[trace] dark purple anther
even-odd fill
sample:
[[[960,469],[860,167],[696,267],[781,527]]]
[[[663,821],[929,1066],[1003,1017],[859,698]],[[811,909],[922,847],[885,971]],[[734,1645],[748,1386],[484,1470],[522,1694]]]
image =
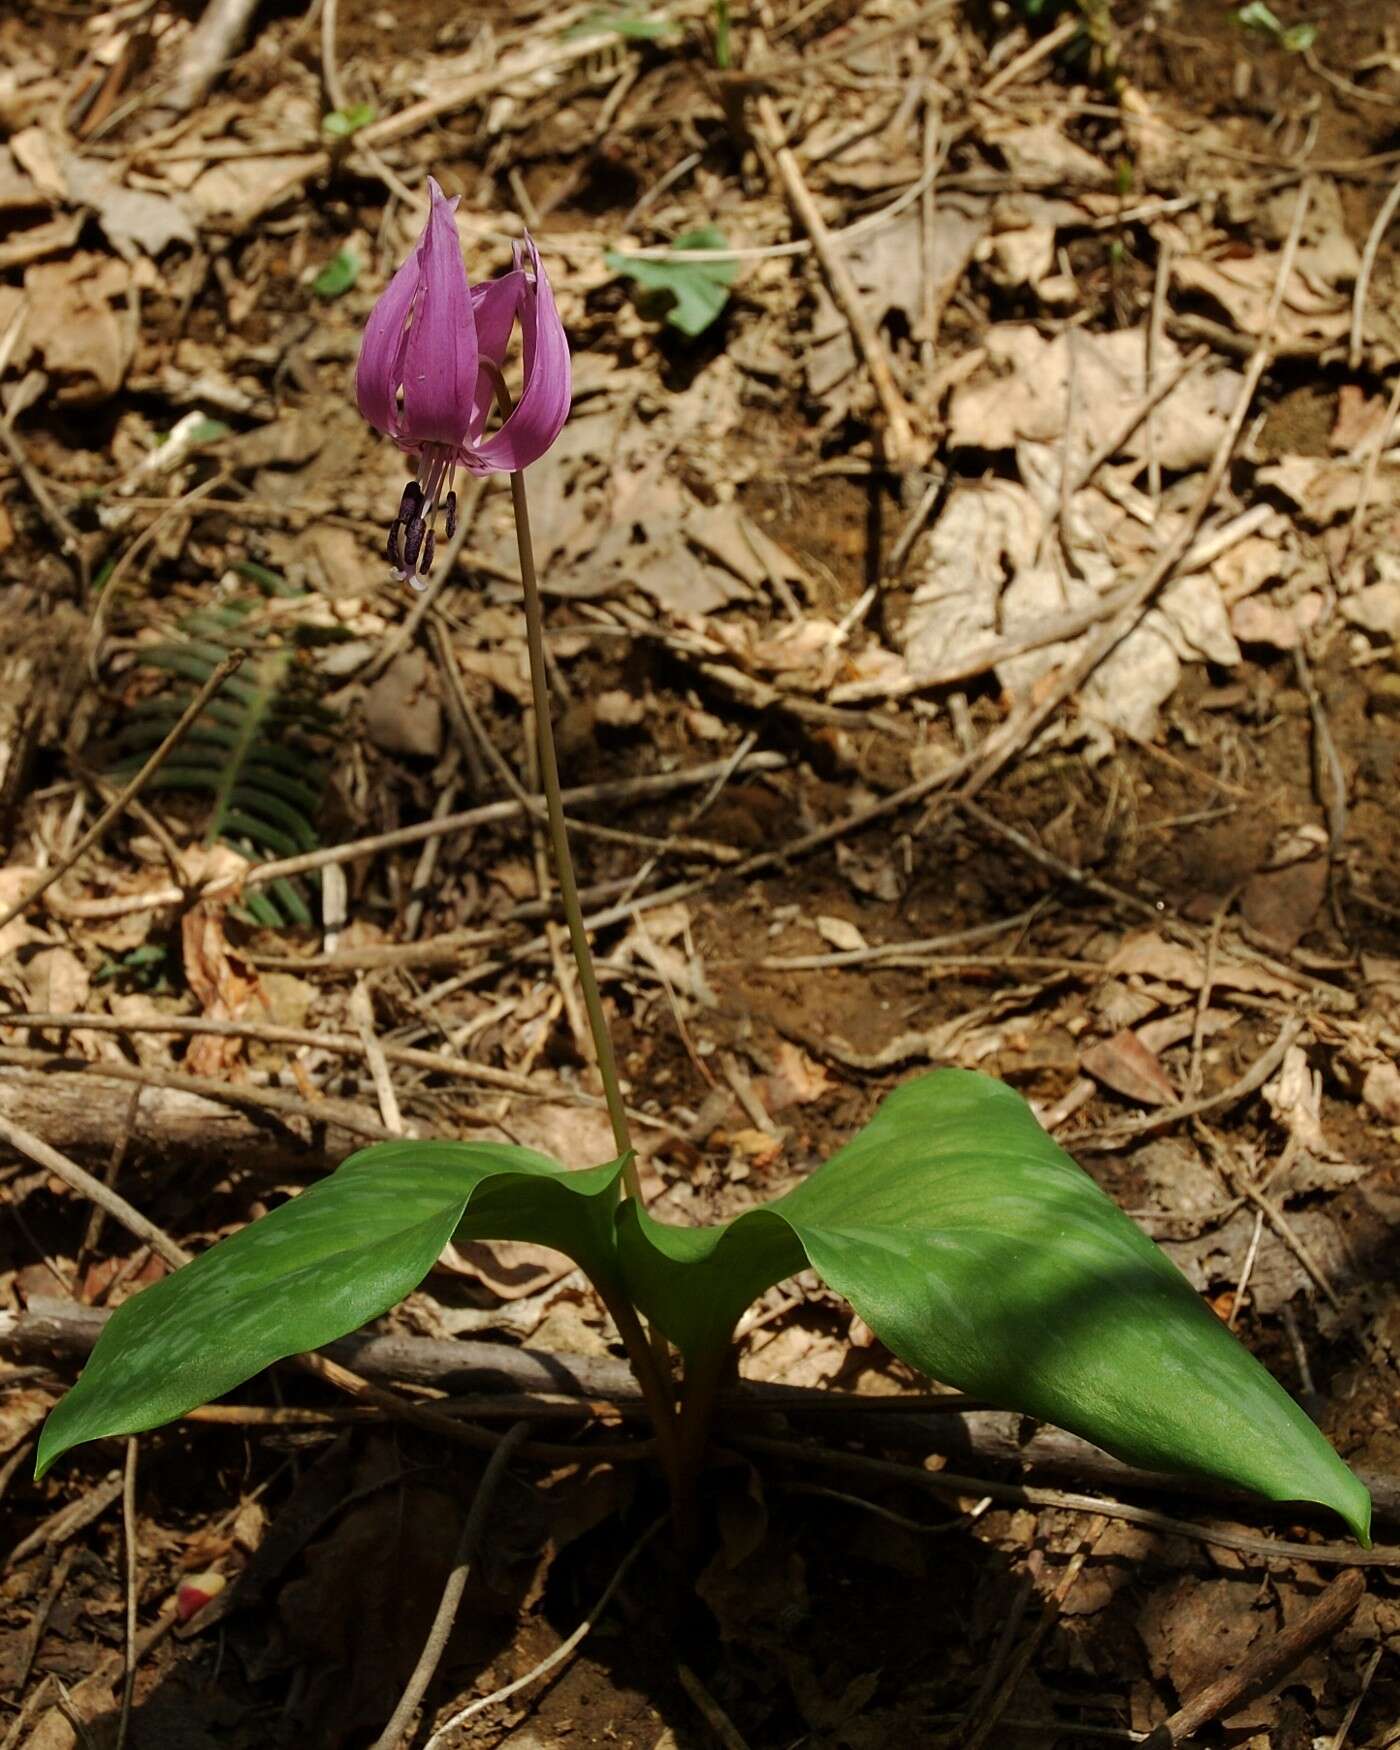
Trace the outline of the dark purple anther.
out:
[[[431,571],[435,549],[435,531],[428,529],[423,546],[421,560],[418,568],[421,574],[426,577]]]
[[[365,329],[355,378],[359,410],[375,429],[392,439],[415,465],[416,479],[406,487],[388,551],[398,577],[411,581],[428,532],[441,508],[449,539],[458,527],[453,475],[459,467],[477,475],[519,471],[543,455],[557,437],[570,410],[571,372],[567,340],[536,245],[528,236],[515,246],[512,271],[476,287],[468,285],[455,218],[456,200],[449,200],[430,176],[428,220],[414,248],[376,304]],[[497,383],[516,329],[522,340],[523,380],[512,411],[490,430]]]
[[[417,568],[418,557],[427,531],[423,519],[415,516],[404,525],[403,570],[406,575],[411,575]]]

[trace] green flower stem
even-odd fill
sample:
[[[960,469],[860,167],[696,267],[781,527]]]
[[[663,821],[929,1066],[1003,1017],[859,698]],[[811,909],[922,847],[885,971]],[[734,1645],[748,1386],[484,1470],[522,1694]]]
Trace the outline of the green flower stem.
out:
[[[643,1202],[640,1183],[613,1047],[590,950],[567,833],[553,730],[544,648],[543,613],[533,549],[524,473],[518,470],[511,475],[512,499],[522,580],[532,692],[542,780],[546,800],[549,832],[568,930],[595,1049],[617,1152],[623,1161],[622,1180],[625,1194]],[[650,1332],[650,1344],[635,1311],[625,1301],[610,1307],[653,1418],[664,1451],[674,1446],[675,1419],[667,1348],[659,1333]]]
[[[627,1195],[641,1199],[641,1191],[614,1051],[589,946],[566,827],[552,723],[544,649],[543,614],[535,564],[524,475],[519,470],[511,475],[512,498],[523,589],[531,683],[550,839],[570,939],[595,1050],[617,1153],[624,1161],[622,1178]]]

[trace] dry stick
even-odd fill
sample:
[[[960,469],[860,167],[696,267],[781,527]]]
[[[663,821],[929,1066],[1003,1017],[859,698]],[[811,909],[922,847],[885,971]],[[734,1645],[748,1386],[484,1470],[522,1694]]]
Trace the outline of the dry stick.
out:
[[[54,1174],[159,1253],[168,1263],[177,1268],[190,1261],[192,1256],[117,1193],[38,1137],[0,1116],[0,1139],[26,1157]]]
[[[785,140],[782,124],[772,98],[760,94],[754,99],[760,138],[769,151],[791,207],[808,235],[832,296],[844,316],[863,359],[883,415],[884,426],[881,436],[885,460],[892,471],[902,472],[915,464],[919,454],[911,413],[897,385],[886,349],[868,314],[848,264],[832,242],[831,235],[806,184],[796,158]]]
[[[164,525],[212,494],[229,481],[228,473],[220,473],[181,496],[168,501],[167,506],[131,542],[106,577],[103,588],[94,605],[85,640],[85,663],[90,673],[96,675],[97,659],[107,618],[116,595],[118,585],[127,571]]]
[[[262,886],[281,878],[312,872],[330,865],[348,863],[380,851],[403,848],[435,837],[516,818],[529,811],[525,805],[512,799],[489,803],[460,813],[399,828],[350,843],[254,866],[239,876],[217,878],[198,890],[196,897],[205,898],[236,890]],[[574,787],[562,793],[565,806],[646,800],[703,784],[730,772],[730,760],[716,760],[679,772],[653,774]],[[746,772],[779,770],[789,766],[788,758],[773,752],[757,752],[745,757],[741,768]],[[497,932],[479,932],[482,942],[500,939]]]
[[[43,1141],[0,1116],[0,1139],[53,1173],[79,1193],[100,1204],[107,1213],[178,1269],[192,1260],[192,1255],[113,1191]],[[494,1450],[499,1437],[462,1425],[428,1406],[411,1402],[394,1393],[372,1385],[351,1370],[317,1353],[296,1357],[303,1369],[357,1398],[377,1406],[396,1417],[475,1449]],[[577,1456],[576,1447],[536,1442],[530,1449],[533,1455],[566,1462]],[[642,1453],[649,1443],[636,1442],[628,1450]],[[13,1552],[9,1560],[17,1560],[20,1552]],[[118,1480],[113,1500],[121,1486]]]
[[[197,26],[187,41],[165,101],[169,107],[181,112],[189,111],[203,98],[221,69],[231,60],[257,7],[257,0],[209,0]]]
[[[1397,373],[1383,421],[1365,462],[1351,518],[1336,565],[1334,575],[1340,576],[1352,549],[1370,505],[1376,476],[1382,456],[1389,444],[1400,407],[1400,373]]]
[[[1019,1465],[1031,1473],[1064,1474],[1080,1486],[1100,1487],[1116,1496],[1128,1490],[1191,1495],[1228,1512],[1244,1505],[1215,1488],[1124,1465],[1082,1439],[1045,1425],[1027,1446],[1019,1418],[1007,1413],[978,1411],[975,1402],[945,1394],[874,1399],[796,1387],[782,1388],[741,1382],[739,1389],[719,1394],[722,1408],[736,1416],[768,1411],[822,1418],[850,1438],[943,1454],[953,1461]],[[388,1337],[358,1332],[326,1346],[332,1357],[342,1356],[363,1377],[478,1395],[493,1384],[504,1384],[499,1400],[513,1420],[526,1414],[528,1404],[574,1393],[581,1406],[605,1402],[627,1417],[641,1404],[629,1369],[613,1358],[580,1358],[478,1341]],[[0,1348],[10,1357],[51,1367],[56,1360],[82,1362],[112,1315],[105,1311],[38,1299],[23,1313],[0,1313]],[[1365,1471],[1362,1479],[1372,1493],[1378,1518],[1400,1523],[1400,1479],[1381,1471]],[[1097,1497],[1056,1497],[1038,1505],[1103,1505]],[[214,1421],[235,1414],[235,1406],[217,1406],[190,1419]],[[1339,1564],[1356,1559],[1353,1546],[1331,1546]],[[1277,1545],[1256,1537],[1246,1553],[1273,1552]],[[446,1401],[435,1406],[442,1415],[458,1415],[458,1405]],[[982,1497],[988,1489],[970,1479],[967,1491]],[[640,1442],[626,1452],[640,1456],[650,1448]],[[838,1469],[844,1455],[826,1449]],[[1299,1544],[1295,1550],[1316,1554],[1315,1546]],[[1297,1508],[1278,1509],[1287,1517],[1296,1517]],[[1400,1566],[1400,1551],[1388,1556]]]
[[[245,1085],[118,1061],[105,1061],[81,1065],[56,1063],[53,1052],[0,1046],[0,1065],[40,1071],[47,1076],[59,1071],[132,1085],[149,1086],[198,1095],[225,1106],[254,1109],[338,1128],[372,1140],[390,1140],[393,1132],[346,1101],[328,1097],[313,1102],[288,1090]]]
[[[179,1036],[205,1036],[248,1039],[263,1043],[322,1050],[335,1056],[368,1058],[364,1036],[319,1033],[313,1030],[203,1017],[141,1017],[128,1019],[101,1013],[37,1014],[0,1012],[0,1025],[66,1032],[81,1029],[122,1034],[164,1033]],[[540,1081],[440,1053],[379,1042],[377,1047],[388,1062],[524,1095],[537,1095]],[[562,1088],[550,1097],[596,1107],[600,1102],[593,1096]],[[113,1067],[106,1063],[93,1064],[91,1073],[101,1074]],[[235,1088],[227,1091],[246,1101],[249,1089]],[[182,1076],[176,1085],[184,1089],[192,1079]],[[319,1109],[311,1106],[307,1110],[319,1118]]]
[[[1362,362],[1364,317],[1370,282],[1384,236],[1400,204],[1400,180],[1396,180],[1377,214],[1366,241],[1354,289],[1348,363],[1351,370],[1357,370]]]
[[[681,1685],[709,1726],[722,1750],[749,1750],[749,1746],[727,1714],[691,1668],[683,1663],[677,1663],[676,1673]]]
[[[1114,617],[1091,638],[1042,699],[1034,698],[988,739],[984,756],[969,780],[965,794],[975,797],[1030,741],[1039,729],[1085,682],[1137,624],[1152,599],[1188,551],[1224,477],[1259,384],[1273,354],[1272,334],[1300,241],[1312,185],[1305,181],[1300,189],[1265,317],[1233,410],[1198,497],[1173,536],[1146,572],[1118,600]]]
[[[30,1674],[53,1609],[65,1587],[71,1567],[76,1555],[76,1548],[70,1545],[64,1549],[32,1614],[22,1640],[17,1672],[12,1665],[14,1693],[21,1693]]]
[[[1071,1149],[1095,1146],[1142,1134],[1231,1105],[1257,1091],[1278,1068],[1303,1029],[1303,1022],[1295,1017],[1286,1021],[1273,1043],[1242,1076],[1218,1093],[1167,1106],[1141,1117],[1119,1121],[1064,1139],[1064,1147]]]
[[[42,476],[29,461],[26,452],[8,420],[0,419],[0,442],[63,552],[72,554],[77,561],[85,595],[88,587],[88,562],[85,544],[79,532],[52,498]]]
[[[405,1737],[441,1661],[457,1617],[468,1575],[508,1462],[529,1431],[528,1423],[519,1420],[506,1432],[490,1458],[474,1496],[432,1626],[406,1688],[386,1727],[375,1743],[372,1750],[395,1750]]]
[[[344,111],[348,106],[346,93],[340,77],[336,50],[339,0],[322,0],[321,25],[321,61],[322,81],[328,102],[328,108],[334,111]]]
[[[423,1750],[439,1750],[449,1735],[468,1719],[506,1700],[524,1688],[548,1675],[568,1659],[600,1618],[623,1579],[639,1555],[670,1517],[665,1513],[651,1524],[627,1553],[596,1604],[579,1626],[549,1655],[521,1677],[460,1710],[431,1736]]]
[[[1367,1696],[1385,1647],[1383,1643],[1375,1648],[1366,1666],[1359,1691],[1352,1699],[1336,1735],[1328,1750],[1343,1750],[1355,1720]]]
[[[37,1550],[65,1542],[98,1518],[120,1497],[123,1485],[121,1471],[112,1471],[100,1484],[88,1487],[85,1492],[52,1514],[9,1551],[0,1562],[0,1567],[8,1568],[16,1566]]]
[[[116,1750],[124,1750],[129,1731],[134,1691],[137,1657],[138,1550],[137,1543],[136,1488],[139,1440],[134,1434],[127,1439],[123,1481],[122,1509],[126,1575],[125,1665]]]
[[[60,879],[103,834],[160,769],[182,742],[216,692],[241,665],[247,654],[242,650],[235,650],[218,665],[168,734],[129,783],[107,806],[70,852],[42,877],[35,887],[0,914],[0,930],[22,913]]]
[[[1203,1687],[1182,1707],[1148,1735],[1143,1750],[1169,1750],[1192,1739],[1206,1724],[1229,1715],[1252,1694],[1270,1690],[1316,1646],[1333,1636],[1354,1613],[1366,1592],[1364,1577],[1358,1569],[1337,1575],[1305,1614],[1262,1643],[1231,1670]]]
[[[931,1490],[991,1499],[1017,1506],[1044,1507],[1102,1515],[1168,1535],[1181,1537],[1212,1547],[1226,1548],[1264,1560],[1356,1567],[1371,1566],[1400,1572],[1400,1546],[1378,1546],[1364,1551],[1352,1543],[1330,1542],[1311,1544],[1203,1525],[1104,1497],[1003,1482],[947,1471],[927,1471],[921,1466],[763,1436],[729,1434],[727,1444],[761,1454]]]
[[[397,141],[416,132],[442,117],[511,85],[533,80],[540,74],[583,61],[616,44],[616,37],[609,29],[588,30],[576,37],[567,34],[568,24],[577,20],[581,7],[551,21],[555,31],[566,34],[517,55],[506,53],[495,58],[487,71],[471,74],[423,100],[357,131],[350,141],[350,156]],[[332,169],[333,155],[324,150],[307,155],[278,183],[269,186],[240,216],[234,229],[237,235],[250,229],[267,212],[299,193],[306,184],[327,174]]]

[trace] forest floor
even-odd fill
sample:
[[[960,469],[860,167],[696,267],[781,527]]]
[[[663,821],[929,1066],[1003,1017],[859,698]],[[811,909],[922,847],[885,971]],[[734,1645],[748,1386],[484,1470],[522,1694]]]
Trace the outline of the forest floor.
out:
[[[1309,1410],[1376,1493],[1377,1543],[1358,1608],[1191,1741],[1241,1750],[1377,1750],[1400,1743],[1400,1299],[1400,876],[1393,821],[1400,764],[1400,21],[1384,3],[1291,11],[1183,0],[1036,8],[906,0],[464,8],[434,0],[263,5],[211,60],[181,0],[16,0],[0,22],[0,910],[62,876],[0,928],[0,1746],[368,1746],[414,1668],[482,1460],[285,1366],[140,1442],[84,1446],[35,1485],[34,1440],[108,1310],[168,1267],[23,1145],[35,1134],[197,1250],[386,1134],[512,1139],[582,1167],[612,1154],[538,834],[511,785],[533,787],[523,627],[505,480],[472,489],[426,597],[391,581],[382,553],[403,461],[356,413],[352,372],[365,316],[422,225],[427,176],[463,198],[457,217],[473,282],[502,271],[525,224],[539,243],[575,353],[574,417],[530,477],[562,748],[580,867],[653,1210],[670,1221],[721,1221],[809,1173],[911,1075],[952,1062],[1006,1078]],[[1280,1645],[1357,1553],[1325,1522],[1147,1479],[1018,1418],[868,1405],[927,1390],[810,1274],[772,1289],[743,1324],[743,1379],[826,1394],[820,1416],[770,1396],[722,1427],[703,1571],[692,1586],[658,1536],[617,1572],[664,1504],[658,1480],[623,1444],[637,1429],[613,1330],[583,1278],[541,1247],[477,1243],[451,1252],[379,1332],[420,1343],[359,1364],[382,1384],[484,1417],[544,1417],[577,1458],[513,1462],[414,1743],[530,1670],[596,1612],[596,1627],[554,1671],[443,1733],[441,1748],[982,1746],[1074,1750],[1144,1741],[1207,1683]],[[84,832],[173,720],[176,692],[247,647],[248,736],[294,752],[299,784],[269,797],[265,769],[166,768],[69,867]],[[589,1408],[522,1395],[529,1352]],[[662,261],[676,243],[735,251],[728,264]],[[141,1654],[123,1722],[128,1608]]]

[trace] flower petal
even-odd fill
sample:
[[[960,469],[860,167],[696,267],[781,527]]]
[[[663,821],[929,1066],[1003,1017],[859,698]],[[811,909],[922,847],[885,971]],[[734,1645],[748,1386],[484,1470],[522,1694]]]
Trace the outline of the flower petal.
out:
[[[378,431],[390,437],[397,435],[398,414],[397,397],[406,323],[418,288],[419,276],[418,256],[416,247],[397,271],[373,308],[364,331],[356,373],[356,398],[361,415]]]
[[[520,307],[524,360],[524,384],[514,411],[500,429],[465,456],[466,465],[475,472],[518,471],[539,459],[555,441],[568,415],[572,394],[569,346],[536,246],[527,235],[525,243],[534,271],[533,280],[527,280]]]
[[[420,283],[403,358],[403,407],[398,436],[413,446],[432,443],[459,446],[469,429],[478,368],[477,343],[468,282],[453,214],[456,202],[447,200],[435,180],[429,178],[431,212],[417,249]]]
[[[489,364],[499,371],[503,369],[514,325],[527,297],[534,295],[524,271],[517,270],[471,288],[479,356],[478,376],[468,443],[473,444],[483,431],[495,400],[496,385],[491,372],[484,367]]]

